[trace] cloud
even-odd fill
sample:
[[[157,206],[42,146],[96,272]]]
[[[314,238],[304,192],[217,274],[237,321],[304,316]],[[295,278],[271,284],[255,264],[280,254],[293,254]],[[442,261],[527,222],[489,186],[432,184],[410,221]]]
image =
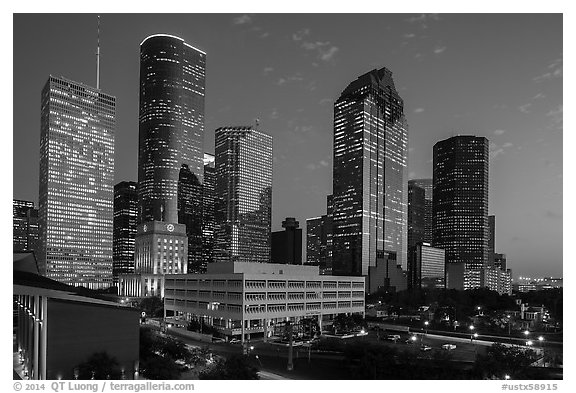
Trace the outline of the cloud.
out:
[[[541,93],[536,94],[532,99],[534,100],[546,98],[546,95],[545,94],[540,92]]]
[[[321,160],[319,163],[320,165],[324,167],[328,167],[329,166],[329,162],[325,161],[326,160]]]
[[[284,85],[288,83],[295,82],[302,82],[304,79],[301,75],[297,74],[298,75],[291,76],[281,77],[277,80],[276,85],[280,86]]]
[[[292,38],[295,41],[300,41],[304,39],[304,37],[308,36],[310,33],[310,29],[306,28],[304,28],[295,33],[293,33]]]
[[[325,105],[333,103],[335,101],[331,98],[323,98],[318,102],[320,106],[321,105]]]
[[[500,145],[494,142],[490,142],[489,148],[489,152],[490,158],[491,160],[495,159],[500,156],[504,155],[508,150],[509,149],[514,146],[512,143],[508,142],[504,143],[505,144]]]
[[[306,165],[306,168],[309,170],[315,170],[325,168],[330,166],[330,164],[328,161],[324,160],[321,160],[317,163],[310,163]]]
[[[419,14],[421,15],[413,16],[411,17],[406,19],[406,21],[412,24],[418,24],[421,28],[426,29],[428,26],[429,22],[434,21],[438,22],[441,18],[437,15],[439,14]]]
[[[416,108],[414,111],[414,113],[421,113],[425,111],[424,108]]]
[[[273,108],[273,109],[270,115],[268,116],[272,119],[276,119],[279,118],[279,113],[277,109],[278,108]]]
[[[533,78],[534,81],[539,82],[543,82],[543,81],[557,78],[561,78],[563,75],[563,59],[555,59],[548,65],[547,69],[548,71],[540,75]]]
[[[519,106],[518,109],[523,113],[530,113],[529,107],[530,108],[532,104],[531,103],[527,103],[527,104]]]
[[[494,134],[495,135],[499,135],[497,136],[503,135],[506,131],[507,130],[498,129],[493,132]]]
[[[272,67],[265,67],[263,70],[264,75],[268,75],[274,71],[274,68]]]
[[[412,33],[406,33],[408,34],[404,34],[403,37],[408,39],[416,37],[416,35]]]
[[[270,34],[271,33],[265,32],[261,34],[260,37],[261,38],[265,38],[269,36]]]
[[[444,52],[445,50],[446,52],[447,47],[443,46],[444,47],[437,47],[433,50],[434,54],[440,54]]]
[[[329,41],[323,42],[319,41],[313,42],[308,42],[304,41],[301,46],[305,49],[309,51],[316,51],[318,59],[327,62],[333,60],[334,56],[340,49],[336,46],[332,45]]]
[[[237,25],[241,25],[248,24],[252,23],[252,19],[249,15],[245,14],[234,18],[233,20],[233,24]]]
[[[563,129],[563,105],[561,104],[556,108],[551,110],[545,115],[550,118],[553,126],[559,129]]]

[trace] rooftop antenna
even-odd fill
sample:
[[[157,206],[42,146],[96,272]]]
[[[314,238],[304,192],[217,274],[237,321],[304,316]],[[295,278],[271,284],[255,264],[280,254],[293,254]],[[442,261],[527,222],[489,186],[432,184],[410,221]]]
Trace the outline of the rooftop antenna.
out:
[[[257,118],[255,120],[255,127],[257,130],[260,124],[260,120],[261,119]]]
[[[97,62],[96,79],[96,88],[99,89],[100,79],[100,17],[98,14],[97,19],[97,47],[96,58]]]

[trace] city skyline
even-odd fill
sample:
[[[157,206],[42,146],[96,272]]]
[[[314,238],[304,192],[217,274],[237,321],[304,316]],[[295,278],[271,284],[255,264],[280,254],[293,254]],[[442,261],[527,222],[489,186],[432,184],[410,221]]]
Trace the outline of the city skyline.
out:
[[[138,43],[148,35],[158,33],[174,34],[207,52],[207,102],[204,150],[213,153],[214,129],[227,124],[248,124],[257,117],[274,138],[273,230],[279,229],[283,218],[292,216],[301,222],[325,213],[325,197],[331,193],[332,105],[348,82],[373,68],[387,67],[391,70],[405,104],[410,133],[409,178],[432,177],[432,144],[458,133],[485,136],[490,140],[490,213],[497,216],[497,251],[506,254],[515,275],[562,275],[562,187],[562,103],[561,92],[562,80],[561,15],[286,15],[102,15],[101,84],[103,90],[117,97],[117,130],[115,182],[136,180],[138,65]],[[14,127],[14,198],[37,202],[37,161],[19,152],[23,137],[27,142],[25,147],[36,156],[39,137],[39,117],[36,112],[26,114],[26,103],[38,96],[41,88],[37,83],[51,73],[90,85],[94,84],[95,15],[38,17],[34,15],[16,15],[15,20],[15,86],[23,86],[15,91],[15,117],[23,120]],[[367,49],[353,47],[352,42],[330,26],[343,19],[379,21],[377,32],[393,36],[377,54]],[[19,50],[29,39],[41,54],[50,51],[43,65],[26,60],[28,55]],[[65,18],[78,33],[71,38],[68,29],[54,30],[57,18]],[[121,20],[129,20],[135,30],[114,37]],[[19,30],[29,23],[37,23],[45,38]],[[479,39],[473,32],[488,22],[494,28]],[[210,36],[210,26],[221,20],[218,38]],[[273,41],[289,52],[281,55],[267,46]],[[240,53],[246,59],[242,64],[224,60]],[[357,35],[367,31],[369,23],[357,23]],[[49,44],[43,49],[44,39],[55,40],[64,51]],[[493,38],[506,25],[506,37]],[[453,61],[460,61],[458,66],[442,68]],[[251,100],[240,98],[249,90]],[[461,37],[456,41],[455,29],[459,29]],[[17,21],[29,18],[23,25]]]

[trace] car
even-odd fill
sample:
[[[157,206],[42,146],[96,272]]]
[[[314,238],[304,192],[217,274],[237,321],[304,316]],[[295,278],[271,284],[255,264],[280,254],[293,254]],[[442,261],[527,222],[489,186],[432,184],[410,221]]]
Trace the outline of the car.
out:
[[[443,346],[442,344],[442,349],[448,350],[452,350],[456,349],[456,345],[452,344],[444,344]]]
[[[393,341],[395,342],[401,338],[400,335],[387,335],[386,338],[388,340]]]
[[[428,351],[432,350],[432,347],[426,345],[422,345],[420,348],[421,351]]]
[[[241,343],[241,340],[234,338],[230,340],[229,343],[234,344]]]
[[[212,340],[212,342],[217,343],[221,343],[225,342],[225,339],[217,337],[213,337]]]

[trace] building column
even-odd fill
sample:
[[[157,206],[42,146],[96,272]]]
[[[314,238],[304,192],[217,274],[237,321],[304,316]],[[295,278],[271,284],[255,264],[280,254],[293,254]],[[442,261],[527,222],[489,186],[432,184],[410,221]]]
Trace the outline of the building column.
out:
[[[40,362],[39,379],[46,380],[47,378],[46,370],[47,360],[47,330],[48,326],[47,321],[48,312],[47,314],[48,302],[48,297],[42,297],[41,314],[42,316],[40,324]]]
[[[39,380],[39,342],[40,338],[39,334],[40,324],[40,296],[36,295],[34,297],[33,329],[33,354],[32,369],[30,373],[32,379]]]
[[[245,341],[245,322],[246,322],[244,318],[242,316],[241,325],[241,344],[243,345]]]
[[[263,342],[267,342],[268,324],[268,320],[265,318],[261,320],[263,321],[264,333]]]

